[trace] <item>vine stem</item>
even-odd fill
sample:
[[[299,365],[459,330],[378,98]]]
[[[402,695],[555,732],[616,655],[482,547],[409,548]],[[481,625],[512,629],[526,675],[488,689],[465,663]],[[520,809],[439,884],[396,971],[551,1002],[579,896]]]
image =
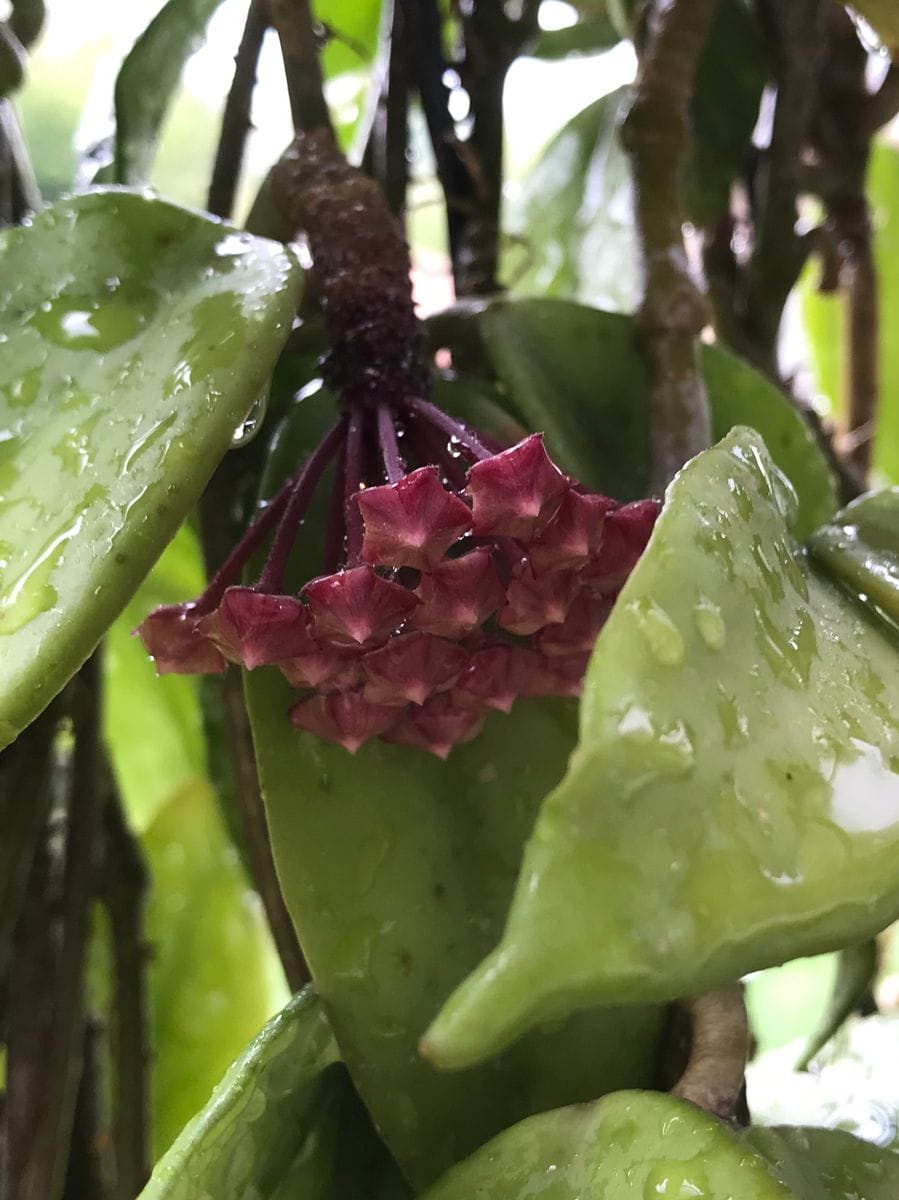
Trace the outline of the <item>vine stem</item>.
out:
[[[691,275],[683,232],[685,217],[681,177],[688,146],[690,102],[699,58],[709,36],[717,0],[652,0],[634,98],[623,128],[623,140],[631,160],[643,270],[643,297],[638,316],[640,344],[646,367],[650,424],[650,476],[652,489],[660,493],[685,461],[706,447],[712,439],[709,405],[699,359],[698,335],[709,320],[707,305]]]
[[[690,1102],[723,1120],[733,1123],[737,1121],[742,1100],[745,1070],[749,1047],[749,1026],[742,985],[738,984],[701,994],[682,1002],[691,1026],[691,1045],[689,1057],[685,1070],[671,1091],[673,1095]]]
[[[264,0],[252,0],[236,55],[233,80],[224,107],[221,131],[208,192],[207,207],[213,214],[226,219],[232,216],[237,185],[243,161],[246,143],[251,126],[251,101],[256,82],[258,62],[269,20]]]
[[[308,131],[321,128],[333,132],[330,114],[324,95],[323,77],[319,57],[318,38],[309,0],[269,0],[272,22],[280,38],[292,117],[295,131]]]

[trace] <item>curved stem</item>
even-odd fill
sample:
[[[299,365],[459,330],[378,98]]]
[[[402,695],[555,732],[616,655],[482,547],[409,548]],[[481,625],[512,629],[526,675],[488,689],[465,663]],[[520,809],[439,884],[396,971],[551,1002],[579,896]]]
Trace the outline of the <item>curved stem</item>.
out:
[[[299,473],[295,476],[290,495],[268,557],[256,586],[260,592],[279,592],[283,590],[286,567],[290,552],[293,546],[300,521],[304,515],[322,473],[335,454],[343,438],[346,424],[342,417],[324,437]]]
[[[742,985],[738,983],[728,987],[701,994],[682,1002],[691,1023],[691,1049],[686,1068],[671,1093],[729,1122],[736,1122],[742,1095],[749,1044],[749,1026]]]
[[[347,429],[344,480],[344,515],[346,530],[346,559],[348,567],[358,566],[361,560],[361,550],[364,530],[361,513],[356,502],[356,497],[364,479],[364,458],[365,454],[364,435],[364,411],[357,408],[351,412]]]
[[[406,474],[405,464],[399,449],[397,434],[393,413],[389,405],[381,404],[378,408],[377,416],[379,443],[385,471],[389,483],[395,483]]]
[[[431,403],[418,397],[408,399],[407,404],[411,411],[420,416],[429,424],[443,433],[450,439],[455,439],[459,446],[473,458],[478,461],[491,457],[493,452],[473,433],[465,426]]]

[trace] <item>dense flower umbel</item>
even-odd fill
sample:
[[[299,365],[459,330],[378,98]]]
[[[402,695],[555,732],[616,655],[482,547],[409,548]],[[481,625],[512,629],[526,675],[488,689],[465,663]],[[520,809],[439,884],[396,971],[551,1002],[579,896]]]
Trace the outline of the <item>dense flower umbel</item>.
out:
[[[493,454],[476,435],[424,401],[411,401],[400,415],[387,405],[345,413],[306,464],[267,507],[201,598],[193,603],[155,610],[138,629],[160,672],[215,673],[231,662],[250,669],[272,664],[302,693],[289,713],[293,725],[355,751],[371,738],[426,750],[441,757],[477,735],[490,709],[508,713],[518,697],[578,696],[591,649],[621,587],[648,541],[660,505],[652,500],[623,505],[588,491],[553,464],[538,433]],[[284,570],[304,512],[324,469],[339,453],[344,491],[341,568],[305,584],[298,596],[284,594]],[[255,587],[236,586],[233,582],[253,552],[275,530],[268,561]],[[409,471],[400,454],[397,427],[401,415],[409,451],[422,464]],[[371,442],[377,446],[386,482],[367,479],[364,464],[372,462]],[[463,482],[459,477],[460,453],[471,463]]]

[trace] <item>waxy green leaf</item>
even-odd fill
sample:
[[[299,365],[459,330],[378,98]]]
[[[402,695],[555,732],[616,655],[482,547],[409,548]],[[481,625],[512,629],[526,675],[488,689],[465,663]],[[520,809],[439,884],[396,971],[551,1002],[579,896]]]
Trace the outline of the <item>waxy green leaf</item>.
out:
[[[115,109],[116,127],[113,175],[115,182],[132,185],[146,183],[149,179],[164,119],[188,58],[199,48],[207,23],[222,0],[168,0],[140,36],[122,64],[115,85]]]
[[[580,741],[562,783],[546,798],[526,850],[504,937],[497,948],[453,995],[426,1036],[425,1051],[440,1065],[456,1068],[482,1061],[538,1022],[590,1004],[671,998],[700,991],[785,959],[830,950],[871,935],[899,914],[899,655],[888,636],[831,584],[810,573],[789,532],[794,500],[757,434],[740,429],[687,465],[672,483],[649,546],[622,591],[594,650],[580,703]]]
[[[542,1200],[645,1200],[656,1197],[744,1200],[893,1200],[899,1183],[899,1157],[840,1131],[796,1128],[752,1129],[739,1136],[698,1108],[662,1093],[621,1092],[591,1104],[540,1114],[506,1131],[450,1172],[425,1194],[424,1200],[522,1200],[539,1195]]]
[[[192,507],[267,378],[288,331],[300,284],[296,262],[278,245],[242,235],[221,224],[138,194],[115,191],[83,195],[45,210],[30,227],[8,230],[0,239],[0,727],[2,748],[43,708],[89,654]]]
[[[572,702],[519,702],[512,716],[494,716],[474,743],[456,749],[446,764],[420,752],[373,742],[352,757],[343,749],[291,728],[286,715],[295,695],[274,668],[248,674],[247,693],[276,863],[286,900],[347,1065],[384,1138],[416,1187],[425,1184],[503,1127],[529,1113],[624,1086],[647,1086],[654,1082],[656,1050],[664,1014],[658,1007],[599,1010],[535,1034],[489,1067],[457,1076],[441,1075],[416,1055],[416,1042],[441,1000],[496,939],[506,912],[523,845],[543,795],[559,781],[576,738],[576,705]],[[275,440],[267,495],[291,472],[333,419],[332,401],[322,391],[297,403]],[[321,572],[321,543],[327,497],[305,524],[294,585]],[[453,387],[447,386],[441,399],[449,402]]]
[[[811,553],[817,563],[859,601],[884,620],[895,632],[899,633],[899,486],[880,492],[865,495],[852,502],[812,536],[809,543]]]
[[[648,473],[644,367],[636,346],[632,319],[559,300],[502,300],[456,321],[447,330],[460,338],[471,335],[473,324],[483,339],[483,349],[505,391],[509,409],[530,428],[546,431],[549,449],[565,467],[589,485],[623,500],[644,496]],[[789,477],[800,499],[796,535],[803,539],[837,508],[834,480],[806,422],[783,393],[752,368],[719,346],[704,349],[703,366],[709,393],[715,438],[725,437],[736,424],[749,424],[763,436],[776,465]]]
[[[167,800],[143,835],[142,844],[153,883],[147,915],[148,938],[155,951],[149,973],[154,1058],[153,1083],[153,1140],[157,1155],[165,1151],[190,1117],[203,1105],[216,1081],[262,1023],[283,1003],[287,989],[259,900],[252,892],[216,808],[215,796],[204,778],[188,780]]]
[[[204,1200],[212,1195],[218,1200],[242,1200],[250,1194],[266,1200],[290,1194],[312,1200],[328,1195],[320,1190],[285,1192],[279,1190],[317,1133],[315,1111],[323,1072],[340,1058],[326,1018],[313,989],[307,987],[270,1020],[228,1070],[204,1108],[190,1121],[158,1164],[140,1200]]]

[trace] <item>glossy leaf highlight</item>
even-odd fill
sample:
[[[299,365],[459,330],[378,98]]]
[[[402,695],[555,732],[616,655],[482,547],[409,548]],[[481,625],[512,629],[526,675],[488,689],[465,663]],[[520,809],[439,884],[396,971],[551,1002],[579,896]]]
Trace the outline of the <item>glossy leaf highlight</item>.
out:
[[[299,288],[298,267],[281,246],[243,235],[177,207],[125,191],[86,194],[45,209],[31,226],[9,230],[0,239],[0,585],[0,748],[40,711],[88,655],[192,507],[267,378],[288,331]]]
[[[899,913],[899,657],[891,640],[835,588],[809,572],[791,537],[787,517],[793,503],[761,440],[752,431],[738,430],[686,466],[672,484],[649,546],[627,582],[594,650],[581,701],[579,742],[564,780],[545,800],[526,851],[501,945],[454,994],[426,1036],[425,1051],[441,1066],[460,1067],[492,1055],[533,1024],[591,1003],[673,998],[720,984],[785,959],[833,949],[875,933]]]

